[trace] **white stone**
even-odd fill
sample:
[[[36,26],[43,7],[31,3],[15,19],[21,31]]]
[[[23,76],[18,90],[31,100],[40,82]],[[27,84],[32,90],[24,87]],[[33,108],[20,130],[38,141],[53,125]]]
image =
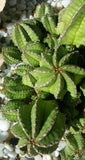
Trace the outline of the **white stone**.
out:
[[[48,154],[44,155],[43,156],[43,160],[52,160],[52,156],[50,155],[46,155]]]
[[[21,160],[26,160],[26,158],[24,157],[22,158],[19,159]]]
[[[12,151],[12,152],[7,149],[4,149],[4,153],[6,154],[11,158],[16,158],[17,154],[16,152]]]
[[[7,32],[5,31],[0,31],[0,37],[7,37]]]
[[[39,155],[38,155],[33,158],[36,160],[43,160],[41,156]]]
[[[57,4],[58,3],[53,1],[51,4],[52,7],[56,7],[54,6],[57,5]]]
[[[0,143],[0,150],[3,150],[4,146],[5,146],[4,143]]]
[[[0,82],[2,85],[4,81],[4,77],[0,77]],[[1,93],[0,92],[0,94],[1,94]]]
[[[5,6],[6,0],[0,0],[0,13],[2,11]]]
[[[0,120],[3,119],[4,119],[4,118],[1,111],[0,112]]]
[[[62,2],[62,4],[65,8],[70,4],[71,0],[62,0],[61,4]]]
[[[15,146],[15,152],[18,154],[20,154],[20,150],[18,146]]]
[[[52,0],[48,0],[47,3],[52,3]]]
[[[4,59],[2,55],[0,53],[0,71],[2,71],[4,63]]]
[[[0,130],[5,131],[7,131],[9,129],[10,125],[10,124],[7,120],[3,119],[4,120],[0,120]]]
[[[12,31],[12,29],[14,24],[12,23],[10,23],[6,25],[8,35],[9,34],[10,35]]]
[[[15,158],[10,158],[9,156],[9,160],[15,160]],[[21,160],[21,159],[20,158],[20,160]]]
[[[5,155],[1,149],[0,152],[0,158],[4,157]]]
[[[60,141],[59,145],[58,146],[57,151],[61,151],[64,147],[65,149],[66,143],[65,141]]]
[[[5,148],[11,152],[12,152],[14,148],[10,145],[5,142],[4,144]]]
[[[4,157],[3,148],[4,150],[4,144],[2,142],[0,145],[0,158],[3,157]]]
[[[57,2],[56,6],[57,4],[57,8],[62,8],[63,6],[61,2]]]
[[[0,143],[1,143],[7,139],[9,135],[9,134],[10,133],[6,132],[1,131],[0,134]]]
[[[0,92],[0,96],[3,100],[5,97],[5,95],[1,93]]]
[[[34,17],[31,15],[29,15],[29,19],[33,19]]]
[[[54,153],[55,157],[58,157],[59,155],[59,151],[56,150]]]
[[[65,134],[65,136],[68,135],[69,131],[70,130],[65,130],[64,136]]]

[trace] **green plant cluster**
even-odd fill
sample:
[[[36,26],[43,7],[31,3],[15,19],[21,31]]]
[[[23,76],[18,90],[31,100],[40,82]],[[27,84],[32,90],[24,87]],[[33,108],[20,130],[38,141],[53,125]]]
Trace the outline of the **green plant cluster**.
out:
[[[63,136],[66,129],[70,129],[70,132],[65,138],[67,145],[64,150],[60,152],[61,160],[69,160],[74,158],[80,159],[82,155],[85,155],[85,16],[84,12],[85,8],[85,4],[84,0],[76,2],[76,0],[73,0],[71,4],[65,9],[60,12],[59,15],[57,14],[50,4],[44,3],[37,6],[34,15],[34,19],[29,20],[21,21],[15,24],[12,30],[12,36],[13,46],[5,47],[1,50],[5,61],[8,65],[16,64],[17,67],[16,72],[16,78],[14,75],[11,77],[5,77],[3,85],[2,93],[6,95],[10,100],[2,109],[4,116],[9,120],[16,123],[11,129],[11,130],[15,137],[19,138],[18,144],[17,144],[21,151],[21,155],[26,153],[30,156],[41,155],[51,153],[57,148],[59,142]]]

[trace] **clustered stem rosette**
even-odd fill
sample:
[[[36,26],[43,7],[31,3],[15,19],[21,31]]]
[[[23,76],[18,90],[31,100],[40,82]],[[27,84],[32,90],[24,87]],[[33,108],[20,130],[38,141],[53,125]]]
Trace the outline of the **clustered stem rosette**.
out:
[[[66,145],[65,149],[61,151],[60,156],[61,154],[61,160],[68,159],[68,160],[73,159],[75,158],[80,160],[83,154],[84,156],[85,154],[85,141],[83,136],[79,133],[74,134],[70,133],[69,133],[66,138],[67,145]]]
[[[16,122],[17,123],[12,126],[11,130],[15,137],[19,138],[18,144],[17,144],[20,149],[21,149],[21,153],[26,153],[30,156],[33,156],[37,154],[41,154],[39,155],[50,153],[54,151],[57,148],[59,140],[60,140],[64,133],[65,129],[65,116],[59,110],[58,103],[54,100],[46,100],[38,99],[28,104],[25,104],[25,103],[18,100],[16,102],[15,100],[9,101],[5,108],[3,106],[3,110],[5,117],[14,122]]]
[[[5,77],[4,82],[2,86],[2,90],[1,90],[3,94],[4,94],[10,99],[24,99],[28,97],[29,98],[34,92],[34,90],[30,87],[22,84],[22,79],[20,78],[17,79],[9,77]]]
[[[69,73],[76,74],[80,76],[84,76],[85,75],[85,71],[84,69],[79,67],[75,65],[66,64],[65,62],[69,59],[68,58],[75,53],[76,54],[75,52],[71,53],[69,53],[61,57],[61,59],[60,59],[58,51],[51,56],[44,53],[41,54],[40,67],[35,68],[33,71],[29,72],[37,81],[35,84],[34,88],[36,88],[40,90],[48,92],[54,95],[57,100],[57,98],[61,91],[62,92],[64,93],[65,88],[66,89],[70,92],[72,96],[76,97],[77,95],[77,89],[75,83],[71,78]],[[31,78],[30,80],[27,74],[23,77],[23,83],[25,84],[29,84],[31,80]]]

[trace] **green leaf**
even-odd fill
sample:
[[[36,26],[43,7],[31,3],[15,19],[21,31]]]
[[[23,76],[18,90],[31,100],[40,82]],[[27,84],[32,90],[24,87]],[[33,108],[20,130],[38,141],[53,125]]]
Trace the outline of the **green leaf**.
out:
[[[42,139],[49,133],[53,126],[56,118],[58,108],[58,104],[52,101],[51,100],[48,104],[48,101],[44,103],[45,107],[48,107],[48,109],[49,112],[50,110],[50,113],[48,112],[49,113],[49,114],[46,120],[42,125],[42,128],[39,129],[41,129],[37,137],[36,136],[36,140],[41,140]],[[44,117],[45,115],[44,114],[44,110],[46,110],[47,108],[45,109],[44,107],[43,110],[44,108],[43,113],[42,111],[43,115]],[[37,117],[37,122],[38,120],[39,114]]]
[[[16,46],[21,50],[23,50],[26,45],[26,40],[20,27],[19,24],[17,24],[13,27],[15,28],[15,32],[14,35],[12,33],[12,36],[16,36],[15,37],[14,39],[16,39],[16,43],[17,45]],[[14,30],[13,31],[14,33]]]
[[[55,34],[55,29],[56,25],[54,20],[52,16],[46,15],[42,17],[41,20],[42,23],[45,28],[49,33],[54,34]]]
[[[19,76],[24,76],[24,75],[29,69],[30,68],[29,65],[26,65],[22,64],[24,65],[19,65],[17,66],[17,70],[16,71]]]
[[[16,110],[23,107],[25,104],[26,106],[25,102],[18,100],[12,100],[8,101],[8,102],[5,106],[4,108],[3,106],[4,111]]]
[[[82,143],[82,136],[79,134],[73,134],[73,135],[69,133],[69,135],[67,135],[67,139],[71,145],[74,150],[81,150],[83,146]]]
[[[35,65],[35,67],[39,65],[39,62],[41,58],[41,53],[44,52],[45,48],[43,44],[39,43],[30,43],[32,44],[28,44],[25,49],[22,55],[22,59],[24,63],[29,64],[29,65],[34,67]]]
[[[36,80],[31,74],[27,72],[27,74],[26,72],[22,78],[22,81],[24,85],[29,85],[27,86],[33,87],[35,85],[36,81]]]
[[[62,33],[62,37],[60,43],[63,44],[69,44],[73,45],[72,44],[77,46],[78,48],[80,45],[84,45],[85,43],[85,17],[84,10],[85,12],[85,1],[83,0],[79,1],[81,0],[75,1],[77,0],[73,0],[72,2],[63,13],[60,14],[59,21],[56,31],[58,34]]]
[[[12,122],[17,122],[18,121],[17,112],[18,111],[13,111],[11,112],[12,111],[3,113],[6,119],[7,119]]]
[[[13,99],[23,99],[30,96],[32,93],[33,95],[34,90],[33,92],[33,89],[28,86],[22,84],[22,82],[21,78],[16,79],[7,77],[8,78],[4,78],[8,80],[7,82],[3,84],[3,88],[2,93],[5,93],[8,98]]]
[[[50,15],[54,13],[53,9],[49,3],[41,3],[41,6],[40,4],[36,7],[35,16],[36,18],[40,18],[40,19],[44,16],[48,14]]]
[[[68,75],[67,73],[61,72],[61,73],[65,80],[66,81],[67,89],[71,94],[74,98],[75,96],[76,98],[77,94],[76,86],[72,80]]]
[[[63,133],[64,133],[65,127],[65,116],[62,114],[58,112],[57,111],[56,116],[55,123],[53,125],[51,129],[48,133],[47,136],[43,136],[43,139],[41,139],[38,141],[38,145],[39,143],[42,147],[42,144],[45,145],[49,144],[49,146],[52,145],[57,144],[59,139],[61,138]],[[45,129],[45,133],[46,132],[46,128],[44,125],[43,127],[40,134],[42,134]]]
[[[61,34],[64,30],[69,24],[71,22],[72,18],[75,13],[83,3],[85,1],[83,0],[80,1],[80,0],[75,1],[77,0],[73,0],[67,8],[65,8],[61,13],[60,11],[59,18],[59,22],[56,30],[58,34]],[[61,28],[62,26],[62,30]]]
[[[2,52],[5,62],[9,64],[16,64],[21,62],[21,54],[19,50],[17,48],[13,47],[4,47],[2,50]]]
[[[36,42],[39,41],[39,37],[37,35],[32,29],[31,27],[25,24],[21,23],[20,26],[24,27],[23,28],[27,33],[32,41]]]
[[[66,65],[62,66],[62,68],[65,72],[66,71],[76,74],[81,75],[85,75],[85,70],[82,68],[77,66],[71,65]]]
[[[14,126],[12,126],[11,130],[14,135],[21,139],[22,138],[24,140],[28,140],[28,138],[22,128],[20,124],[19,123],[15,124]]]
[[[56,47],[57,43],[57,37],[54,33],[53,35],[47,34],[47,36],[48,37],[44,38],[44,43],[47,43],[49,48],[52,49],[54,49]]]
[[[27,43],[27,42],[31,41],[35,42],[40,41],[41,38],[42,40],[42,32],[37,21],[35,20],[30,20],[26,21],[23,21],[19,22],[16,24],[15,25],[12,30],[12,39],[14,43],[20,50],[24,50]]]
[[[21,148],[27,145],[27,140],[21,139],[19,139],[18,143],[18,147]]]
[[[20,120],[23,125],[23,127],[29,136],[31,137],[32,133],[31,126],[31,113],[32,105],[34,104],[29,103],[28,105],[24,106],[23,107],[19,109],[19,116]]]

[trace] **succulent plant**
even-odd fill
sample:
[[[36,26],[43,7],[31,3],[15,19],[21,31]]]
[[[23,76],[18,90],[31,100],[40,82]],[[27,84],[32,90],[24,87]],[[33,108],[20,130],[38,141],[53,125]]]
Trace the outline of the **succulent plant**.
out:
[[[23,21],[19,22],[16,24],[14,26],[12,30],[12,39],[15,45],[16,46],[21,50],[23,50],[27,43],[27,42],[31,41],[36,42],[40,41],[41,38],[42,40],[42,32],[40,28],[37,20],[26,20],[28,21]]]
[[[42,3],[37,6],[34,14],[35,18],[40,19],[40,21],[42,17],[46,15],[54,15],[54,11],[50,4],[48,3]]]
[[[78,115],[80,116],[78,118],[77,116],[71,124],[70,127],[70,132],[75,133],[79,132],[80,133],[84,135],[85,135],[85,96],[83,102],[83,103],[80,104],[81,107],[82,105],[82,113]]]
[[[4,114],[6,117],[7,118],[12,121],[16,121],[16,123],[11,129],[12,133],[18,138],[19,138],[18,147],[25,152],[27,152],[28,155],[31,156],[38,154],[42,154],[49,153],[53,152],[56,148],[60,139],[64,133],[65,127],[65,116],[61,113],[59,111],[57,102],[54,100],[46,100],[38,99],[32,102],[27,105],[26,104],[24,105],[23,103],[18,101],[13,101],[15,100],[8,102],[8,103],[3,110],[4,110]],[[21,105],[23,104],[23,106]]]
[[[81,160],[79,159],[83,156],[81,155],[85,155],[85,144],[84,137],[80,134],[79,133],[73,134],[69,133],[66,138],[67,144],[64,150],[61,151],[61,160],[63,160],[68,159],[66,160],[74,159],[75,158]]]
[[[84,69],[77,66],[71,64],[71,65],[67,63],[66,65],[66,63],[69,58],[75,53],[76,54],[75,52],[67,54],[65,54],[65,51],[63,47],[61,47],[57,52],[52,55],[43,53],[41,54],[40,67],[35,68],[27,74],[27,72],[23,77],[23,83],[29,85],[31,87],[33,87],[32,80],[30,76],[29,78],[30,74],[37,80],[37,81],[34,86],[34,88],[40,90],[48,92],[52,94],[57,98],[60,93],[60,97],[62,97],[65,92],[66,94],[66,90],[68,90],[71,94],[72,96],[76,97],[77,95],[77,91],[75,83],[72,79],[70,73],[77,75],[76,74],[80,76],[83,75],[83,76],[85,75],[85,71]]]
[[[56,32],[55,27],[56,29],[57,19],[57,15],[54,11],[54,10],[51,6],[51,5],[47,3],[48,4],[43,3],[42,4],[37,6],[36,9],[35,14],[35,18],[39,20],[43,25],[46,30],[47,31],[51,34],[55,34]]]
[[[5,62],[9,64],[16,64],[21,62],[21,53],[17,48],[13,47],[4,47],[2,50],[2,52]]]
[[[63,135],[66,127],[73,133],[69,133],[66,138],[67,144],[66,148],[61,151],[61,160],[65,160],[66,159],[70,160],[74,158],[78,159],[85,154],[85,145],[84,141],[85,135],[85,115],[83,116],[82,112],[85,113],[85,104],[83,105],[84,98],[85,94],[85,80],[84,82],[85,74],[85,57],[83,53],[81,55],[80,48],[78,50],[75,46],[85,45],[85,35],[84,37],[85,19],[84,12],[85,8],[85,4],[84,0],[76,2],[76,0],[73,0],[70,5],[59,14],[59,23],[57,15],[51,5],[43,3],[37,6],[35,13],[35,18],[30,20],[22,21],[15,24],[12,30],[12,38],[14,45],[13,47],[3,47],[2,52],[5,62],[10,65],[15,63],[16,67],[16,79],[14,75],[11,77],[5,77],[1,92],[7,96],[10,99],[6,105],[2,107],[2,111],[5,117],[11,122],[15,122],[11,129],[12,133],[19,139],[18,144],[17,144],[21,151],[21,155],[26,153],[30,156],[34,156],[37,154],[45,154],[52,153],[57,147],[59,142]]]
[[[26,106],[26,103],[22,100],[18,99],[20,100],[15,100],[17,99],[8,101],[6,105],[2,107],[2,112],[4,117],[9,120],[9,121],[14,122],[18,121],[17,112],[17,110],[23,107],[24,106]]]
[[[65,44],[68,44],[72,45],[72,44],[77,46],[78,48],[81,45],[85,45],[85,37],[84,39],[85,35],[85,13],[84,15],[85,7],[85,2],[84,0],[80,1],[80,0],[75,1],[77,0],[73,0],[68,7],[61,12],[60,11],[59,17],[59,21],[58,25],[56,29],[56,34],[62,34],[61,42],[59,43],[67,45]]]
[[[45,48],[44,44],[37,42],[38,43],[34,43],[30,42],[32,43],[29,42],[26,46],[24,50],[22,55],[22,59],[24,63],[30,66],[34,66],[32,67],[36,66],[35,67],[39,65],[39,62],[41,57],[41,53],[45,51],[46,48]]]
[[[34,90],[31,88],[27,86],[22,84],[22,82],[21,78],[16,79],[8,77],[7,76],[4,80],[2,91],[2,93],[6,95],[8,98],[13,99],[23,99],[28,97],[34,93]]]

